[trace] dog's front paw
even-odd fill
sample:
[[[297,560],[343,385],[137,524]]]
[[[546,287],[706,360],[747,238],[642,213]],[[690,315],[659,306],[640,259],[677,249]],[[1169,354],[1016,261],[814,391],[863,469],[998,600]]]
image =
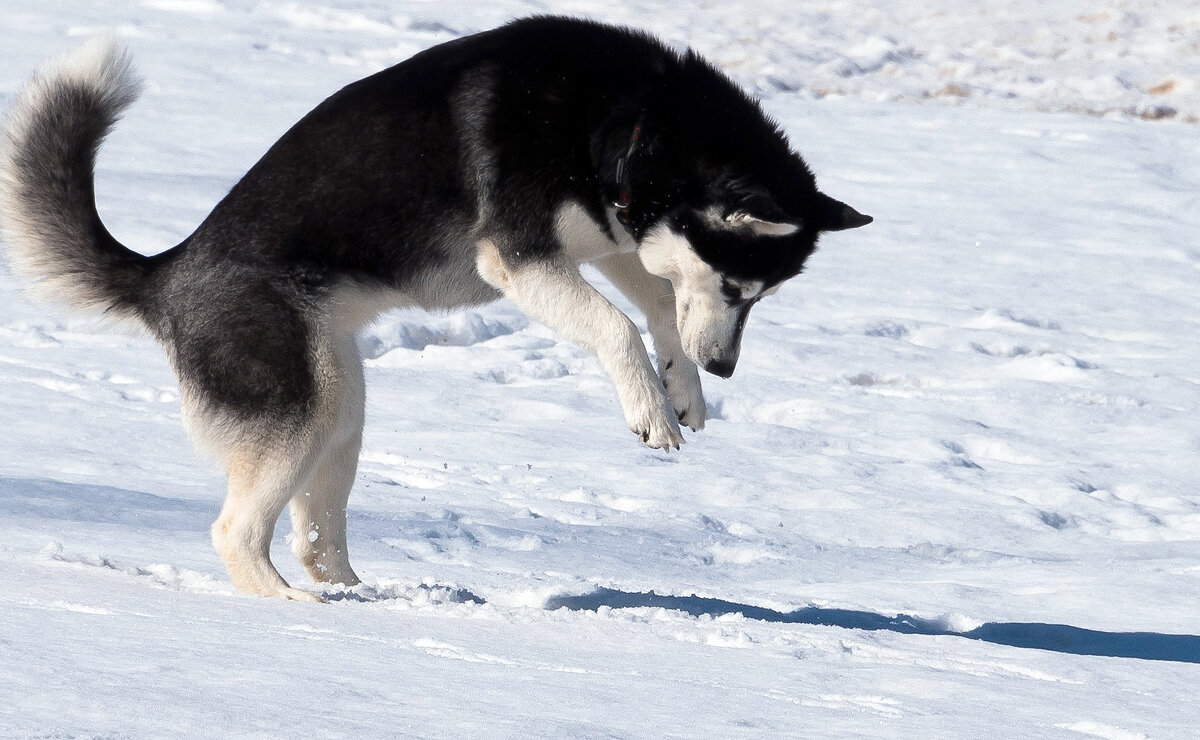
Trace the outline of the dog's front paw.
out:
[[[665,398],[662,398],[660,403],[643,403],[642,408],[626,415],[629,428],[649,447],[668,451],[673,448],[678,450],[684,442],[679,424],[673,416]]]
[[[698,370],[695,364],[685,359],[671,359],[663,363],[660,372],[665,391],[673,404],[679,423],[696,431],[704,428],[706,419],[706,406]]]

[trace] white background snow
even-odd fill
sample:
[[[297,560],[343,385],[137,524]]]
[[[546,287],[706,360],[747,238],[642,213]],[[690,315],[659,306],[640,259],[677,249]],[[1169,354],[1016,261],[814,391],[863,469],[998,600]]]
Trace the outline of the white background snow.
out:
[[[830,193],[877,218],[869,228],[827,236],[806,273],[754,310],[736,376],[705,379],[711,422],[676,455],[644,450],[625,429],[610,385],[593,359],[503,303],[445,316],[390,314],[362,336],[369,384],[367,436],[350,514],[350,546],[364,585],[318,606],[247,597],[233,591],[207,537],[222,496],[222,479],[191,451],[180,428],[176,384],[154,343],[31,304],[5,270],[0,284],[0,737],[276,737],[1194,737],[1200,716],[1200,125],[1200,9],[1192,2],[874,0],[752,3],[444,2],[366,0],[328,4],[247,0],[148,0],[138,3],[0,1],[0,106],[4,107],[38,64],[106,31],[131,47],[148,88],[100,153],[98,180],[100,211],[117,238],[149,254],[179,242],[286,127],[338,87],[427,47],[525,14],[557,11],[636,25],[701,50],[764,100]],[[293,584],[310,586],[286,550],[281,526],[274,557]]]

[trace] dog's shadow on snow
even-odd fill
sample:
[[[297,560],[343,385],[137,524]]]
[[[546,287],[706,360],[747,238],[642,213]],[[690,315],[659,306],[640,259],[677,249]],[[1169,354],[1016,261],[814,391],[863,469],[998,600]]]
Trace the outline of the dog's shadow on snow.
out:
[[[709,598],[659,595],[655,593],[632,593],[609,589],[601,589],[584,595],[553,597],[545,604],[551,610],[563,608],[579,611],[595,611],[602,607],[619,608],[654,607],[680,611],[695,616],[716,616],[740,614],[746,618],[775,623],[818,625],[873,631],[888,631],[903,634],[959,637],[1008,646],[1037,649],[1069,654],[1200,663],[1200,636],[1146,632],[1105,632],[1058,624],[1038,623],[987,623],[967,631],[956,631],[941,622],[904,615],[891,617],[871,612],[836,608],[807,607],[786,613],[770,609]]]
[[[652,607],[670,609],[696,616],[742,615],[747,618],[776,623],[818,625],[905,634],[959,637],[1003,645],[1082,655],[1200,663],[1200,636],[1146,632],[1105,632],[1066,625],[1042,623],[987,623],[967,631],[955,631],[943,622],[905,615],[887,616],[871,612],[836,608],[808,607],[788,612],[698,596],[675,596],[601,589],[582,595],[551,597],[544,608],[595,611],[602,607],[619,608]],[[33,516],[47,519],[128,524],[171,530],[203,529],[212,513],[208,502],[181,501],[123,489],[0,477],[0,516]],[[446,585],[422,584],[415,586],[396,585],[364,586],[322,594],[328,601],[373,602],[396,600],[438,604],[486,603],[483,599],[464,589]]]

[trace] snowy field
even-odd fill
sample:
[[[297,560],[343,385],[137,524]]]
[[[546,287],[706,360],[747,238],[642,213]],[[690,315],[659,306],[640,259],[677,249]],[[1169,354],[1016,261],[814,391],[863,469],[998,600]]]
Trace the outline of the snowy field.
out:
[[[6,270],[0,284],[0,736],[53,738],[238,737],[1189,738],[1200,724],[1200,104],[1200,9],[1192,2],[1007,1],[671,3],[475,3],[375,0],[329,4],[243,0],[148,0],[138,3],[0,1],[0,108],[40,62],[106,31],[130,46],[148,88],[100,153],[99,210],[118,239],[149,254],[179,242],[287,126],[336,88],[431,45],[533,12],[564,12],[637,25],[702,50],[763,99],[831,194],[876,217],[871,227],[826,237],[806,273],[754,310],[735,377],[704,379],[711,423],[671,456],[639,447],[597,362],[503,303],[451,315],[392,314],[364,333],[369,421],[350,514],[350,547],[365,584],[314,606],[235,593],[208,541],[224,484],[184,440],[174,379],[154,343],[30,304]],[[284,543],[281,525],[273,556],[293,584],[310,587]]]

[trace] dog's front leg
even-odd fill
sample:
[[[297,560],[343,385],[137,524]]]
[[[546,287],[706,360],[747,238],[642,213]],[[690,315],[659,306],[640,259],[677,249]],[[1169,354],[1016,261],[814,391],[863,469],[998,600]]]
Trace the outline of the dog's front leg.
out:
[[[576,266],[561,260],[529,260],[516,265],[507,264],[495,244],[487,239],[480,241],[477,268],[484,280],[500,291],[528,315],[596,354],[605,370],[613,381],[628,425],[649,447],[663,449],[678,448],[683,441],[680,429],[633,322],[583,279]]]
[[[706,407],[697,366],[684,352],[676,323],[675,297],[670,281],[647,272],[636,253],[619,253],[591,262],[622,294],[632,301],[645,316],[657,353],[660,376],[680,422],[695,431],[704,428],[706,417]]]

